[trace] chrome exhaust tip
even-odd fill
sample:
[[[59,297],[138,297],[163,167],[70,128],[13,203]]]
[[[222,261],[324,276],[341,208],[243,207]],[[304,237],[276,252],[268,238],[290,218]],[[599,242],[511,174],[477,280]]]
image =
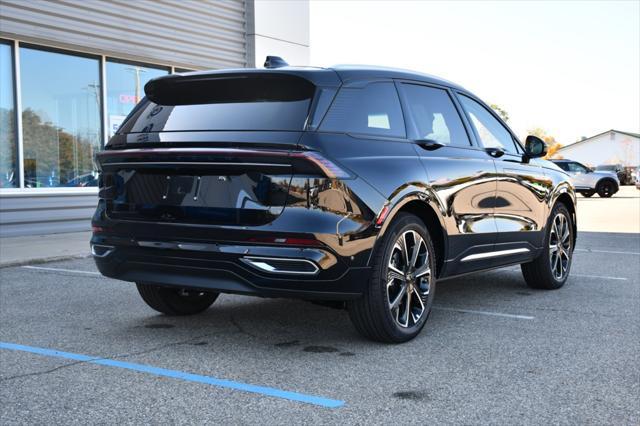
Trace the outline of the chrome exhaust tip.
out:
[[[310,275],[316,275],[319,271],[318,266],[312,261],[305,259],[280,258],[245,256],[240,259],[241,261],[250,266],[261,271],[274,274]]]
[[[96,244],[91,244],[91,254],[95,257],[103,258],[108,256],[115,250],[115,246]]]

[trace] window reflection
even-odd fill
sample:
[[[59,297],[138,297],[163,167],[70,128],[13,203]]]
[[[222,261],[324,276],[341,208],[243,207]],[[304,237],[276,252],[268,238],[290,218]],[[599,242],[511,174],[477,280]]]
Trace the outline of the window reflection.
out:
[[[144,95],[144,85],[150,80],[157,77],[168,74],[168,69],[150,67],[108,60],[106,65],[107,83],[107,89],[108,135],[112,136],[129,113],[137,103],[141,100]]]
[[[97,182],[93,161],[94,153],[101,148],[101,122],[100,111],[101,95],[99,61],[96,59],[30,48],[20,47],[21,71],[21,83],[25,187],[95,186]]]
[[[12,46],[6,44],[0,43],[0,188],[6,188],[17,187],[19,183],[17,163],[16,133],[14,93],[14,82],[13,69]]]

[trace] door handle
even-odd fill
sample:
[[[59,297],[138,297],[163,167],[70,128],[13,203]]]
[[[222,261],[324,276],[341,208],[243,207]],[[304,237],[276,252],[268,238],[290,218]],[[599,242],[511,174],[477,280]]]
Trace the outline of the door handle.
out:
[[[501,148],[485,148],[485,150],[490,156],[494,158],[498,158],[504,155],[505,153],[505,151]]]
[[[414,143],[421,147],[423,149],[428,151],[432,151],[437,149],[443,147],[444,145],[434,140],[428,139],[419,139],[414,141]]]

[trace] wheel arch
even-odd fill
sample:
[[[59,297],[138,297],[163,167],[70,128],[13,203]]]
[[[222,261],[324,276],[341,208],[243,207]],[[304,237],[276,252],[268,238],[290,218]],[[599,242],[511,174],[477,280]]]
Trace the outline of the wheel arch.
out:
[[[573,230],[573,247],[575,247],[577,236],[577,214],[575,198],[575,194],[570,195],[568,191],[564,191],[558,194],[553,205],[554,208],[556,204],[561,203],[565,205],[569,212],[572,216]],[[554,210],[552,208],[550,211]]]
[[[448,237],[443,218],[444,215],[437,213],[442,210],[435,196],[424,191],[417,191],[406,194],[398,199],[394,202],[389,204],[389,211],[382,225],[376,241],[376,246],[372,252],[376,250],[379,242],[385,234],[389,226],[399,213],[409,213],[413,214],[422,220],[432,240],[434,248],[436,252],[436,274],[439,275],[443,269],[444,264],[447,254],[447,243]]]
[[[619,189],[619,186],[617,182],[613,178],[609,177],[601,177],[597,182],[595,186],[595,190],[597,191],[598,186],[603,183],[606,182],[610,182],[614,185],[616,193]]]

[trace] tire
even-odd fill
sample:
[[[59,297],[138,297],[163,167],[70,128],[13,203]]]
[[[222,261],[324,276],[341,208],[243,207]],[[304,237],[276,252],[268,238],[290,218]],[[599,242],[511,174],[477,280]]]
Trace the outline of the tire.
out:
[[[548,221],[545,231],[544,250],[534,261],[520,265],[527,285],[532,288],[539,289],[557,289],[563,286],[569,276],[572,259],[574,239],[574,231],[572,217],[565,205],[558,202],[554,207]],[[561,235],[561,240],[558,240],[557,235]],[[557,255],[559,260],[555,261]]]
[[[196,314],[205,310],[211,306],[220,294],[211,292],[202,292],[194,290],[166,287],[143,283],[136,283],[138,291],[143,300],[153,309],[164,314],[172,316],[179,316]]]
[[[385,235],[377,245],[372,262],[372,275],[362,298],[348,302],[347,306],[350,317],[356,329],[363,335],[372,340],[388,343],[399,343],[409,341],[418,335],[424,326],[430,313],[436,289],[435,266],[435,254],[431,238],[424,224],[417,216],[406,213],[400,213],[389,227]],[[404,255],[407,251],[411,256],[408,261]],[[413,251],[417,244],[418,252]],[[407,248],[403,250],[402,241]]]
[[[616,191],[616,184],[613,182],[609,180],[605,180],[598,183],[596,190],[599,196],[603,198],[608,198],[612,196]]]
[[[595,191],[584,191],[586,192],[581,192],[581,195],[588,198],[591,197],[595,194]]]

